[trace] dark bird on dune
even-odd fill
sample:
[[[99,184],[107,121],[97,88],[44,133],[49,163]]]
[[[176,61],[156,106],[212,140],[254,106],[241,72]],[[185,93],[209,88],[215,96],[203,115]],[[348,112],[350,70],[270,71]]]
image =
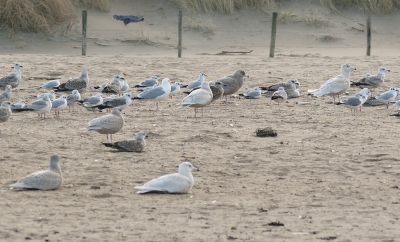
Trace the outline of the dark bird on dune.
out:
[[[144,21],[144,17],[140,15],[113,15],[113,17],[115,20],[119,20],[124,22],[125,26],[130,23],[139,22]]]

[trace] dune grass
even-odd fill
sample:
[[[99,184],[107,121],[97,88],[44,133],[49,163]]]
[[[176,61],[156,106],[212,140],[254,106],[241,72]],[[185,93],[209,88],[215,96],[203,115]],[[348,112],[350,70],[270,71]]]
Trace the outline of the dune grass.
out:
[[[400,0],[319,0],[321,3],[329,7],[332,11],[337,12],[343,9],[350,7],[358,7],[360,11],[363,11],[367,13],[377,14],[381,14],[388,13],[392,12],[399,7],[400,7]]]
[[[256,8],[260,8],[266,5],[274,4],[275,0],[173,0],[177,5],[186,10],[190,12],[212,12],[227,13],[231,14],[235,12],[236,9],[241,9],[247,7]]]
[[[319,28],[333,27],[334,25],[333,23],[323,17],[323,16],[316,14],[310,13],[312,14],[308,14],[304,19],[305,23],[308,25],[310,25]]]
[[[75,20],[77,16],[77,6],[83,6],[97,8],[103,11],[110,11],[109,0],[0,0],[0,28],[3,28],[7,30],[10,36],[12,36],[19,31],[32,32],[50,34],[52,33],[55,26],[63,24],[68,24]]]

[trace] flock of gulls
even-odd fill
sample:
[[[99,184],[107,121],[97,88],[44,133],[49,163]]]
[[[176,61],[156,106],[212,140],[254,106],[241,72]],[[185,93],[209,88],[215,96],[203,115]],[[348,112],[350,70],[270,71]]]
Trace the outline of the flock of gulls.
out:
[[[127,92],[131,87],[122,75],[115,75],[112,81],[98,86],[89,87],[88,69],[83,68],[80,77],[70,79],[63,84],[58,80],[52,80],[42,85],[39,89],[48,89],[48,92],[37,95],[34,100],[28,103],[23,100],[11,105],[12,90],[18,86],[21,80],[21,63],[15,63],[13,73],[0,79],[0,89],[5,90],[0,95],[0,123],[8,122],[13,112],[23,112],[28,111],[37,113],[39,119],[46,119],[45,114],[54,111],[54,118],[60,118],[60,111],[66,110],[73,111],[76,106],[80,106],[92,112],[108,110],[109,114],[104,115],[89,121],[85,130],[89,132],[94,131],[107,136],[107,143],[102,143],[107,147],[126,152],[142,152],[145,148],[146,144],[145,140],[146,136],[145,132],[137,132],[136,139],[112,142],[112,135],[120,131],[124,125],[122,110],[127,109],[133,100],[151,100],[156,102],[156,110],[159,111],[159,102],[165,99],[170,98],[184,89],[183,93],[187,94],[180,103],[181,108],[193,107],[195,112],[194,116],[197,117],[197,109],[202,107],[202,118],[204,107],[209,106],[213,102],[224,97],[226,105],[228,105],[228,96],[235,94],[242,87],[245,77],[249,77],[243,70],[236,70],[233,75],[226,76],[210,82],[205,81],[206,74],[201,72],[198,79],[187,85],[183,86],[178,82],[172,84],[169,78],[163,78],[160,85],[156,75],[134,86],[142,91],[135,96]],[[388,91],[374,97],[372,95],[376,89],[383,84],[386,72],[391,71],[381,66],[376,75],[367,74],[364,78],[356,82],[350,82],[350,71],[357,69],[348,64],[342,64],[340,75],[330,79],[315,90],[309,90],[309,94],[316,97],[329,96],[333,97],[334,104],[350,108],[353,115],[367,102],[383,104],[387,106],[396,99],[400,92],[400,88],[392,87]],[[134,187],[140,193],[156,192],[167,193],[187,193],[192,189],[194,182],[192,171],[199,170],[188,162],[184,162],[179,165],[178,173],[166,175],[152,180],[141,186]],[[51,190],[59,188],[62,183],[62,174],[57,154],[50,157],[50,166],[49,170],[35,172],[10,185],[14,189],[30,189]],[[296,79],[291,79],[285,82],[277,83],[263,87],[258,86],[244,93],[238,95],[247,99],[258,99],[265,96],[279,104],[290,98],[300,97],[300,82]],[[346,93],[350,86],[360,87],[362,90],[346,100],[340,100],[340,95]],[[85,98],[81,97],[88,88],[100,92],[95,95]],[[65,93],[57,98],[56,95],[59,91]],[[400,106],[400,100],[392,105]]]

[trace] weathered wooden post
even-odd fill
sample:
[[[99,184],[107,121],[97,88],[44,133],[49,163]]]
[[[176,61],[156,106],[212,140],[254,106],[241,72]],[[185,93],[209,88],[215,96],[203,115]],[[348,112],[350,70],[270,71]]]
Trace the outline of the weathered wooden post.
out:
[[[277,12],[273,12],[272,25],[271,35],[270,48],[270,57],[274,57],[275,46],[276,34],[277,18],[278,14]]]
[[[367,50],[366,55],[369,56],[370,56],[371,46],[371,17],[370,14],[367,18],[367,25],[366,23],[367,29]]]
[[[86,38],[87,22],[87,10],[83,10],[82,13],[82,55],[86,56]]]
[[[182,11],[179,11],[178,29],[178,58],[181,58],[182,50]]]

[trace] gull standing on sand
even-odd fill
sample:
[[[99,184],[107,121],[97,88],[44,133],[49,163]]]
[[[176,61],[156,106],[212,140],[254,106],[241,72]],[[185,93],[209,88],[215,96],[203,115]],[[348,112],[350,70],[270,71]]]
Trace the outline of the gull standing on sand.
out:
[[[102,93],[107,93],[120,94],[121,92],[121,77],[119,75],[115,75],[113,78],[113,81],[110,83],[109,83],[103,88]]]
[[[209,85],[212,92],[213,96],[211,103],[219,99],[223,96],[224,91],[223,87],[224,83],[223,85],[221,82],[215,81],[217,82],[210,82]]]
[[[11,105],[11,110],[20,108],[24,108],[26,105],[26,101],[24,100],[20,100],[19,102]]]
[[[162,81],[162,82],[161,86],[158,86],[143,92],[139,94],[135,97],[132,99],[147,99],[152,100],[157,102],[156,105],[156,111],[160,110],[159,109],[158,106],[158,102],[161,100],[166,99],[169,95],[171,90],[170,79],[166,78],[165,77]]]
[[[353,97],[351,97],[344,101],[341,101],[335,105],[344,106],[350,109],[351,113],[354,117],[355,115],[356,109],[357,109],[362,106],[362,101],[365,97],[365,95],[363,94],[358,93]]]
[[[26,107],[18,109],[14,109],[11,111],[15,112],[28,111],[32,111],[38,114],[38,119],[39,121],[43,113],[44,120],[45,118],[45,113],[49,112],[51,110],[52,106],[52,105],[51,101],[47,95],[44,95],[42,99],[39,99],[34,101],[26,106]]]
[[[55,112],[55,117],[58,118],[56,117],[60,118],[59,113],[60,110],[62,110],[66,109],[67,105],[67,97],[65,95],[61,95],[59,98],[52,101],[52,106],[51,110]]]
[[[253,90],[251,90],[247,92],[240,94],[238,95],[243,96],[248,99],[259,99],[261,96],[261,88],[257,86],[258,87],[254,87]]]
[[[201,86],[205,79],[205,76],[208,76],[203,72],[201,72],[198,79],[187,85],[182,86],[183,88],[190,89],[198,87],[202,87]]]
[[[78,90],[73,90],[67,97],[67,103],[69,110],[70,113],[70,107],[72,106],[74,110],[74,106],[75,106],[80,102],[77,102],[81,100],[81,96]]]
[[[395,100],[398,94],[398,89],[394,87],[391,87],[389,90],[389,91],[383,93],[375,97],[375,99],[382,103],[384,103],[387,107],[388,110],[389,103]]]
[[[145,140],[146,134],[143,132],[141,131],[137,133],[136,138],[135,140],[126,140],[113,143],[102,143],[107,147],[109,147],[117,149],[120,151],[125,152],[142,152],[144,149],[146,145]]]
[[[59,165],[59,157],[56,155],[52,155],[50,161],[50,166],[49,170],[44,170],[35,172],[23,178],[16,183],[10,185],[11,188],[26,189],[48,190],[52,190],[56,189],[60,187],[62,183],[62,174],[61,169]]]
[[[261,90],[265,90],[266,91],[262,93],[266,93],[270,95],[279,89],[279,87],[284,87],[284,89],[288,96],[290,96],[296,89],[296,82],[299,83],[297,79],[291,79],[287,81],[271,85],[267,87],[261,87]]]
[[[341,94],[345,93],[350,86],[350,71],[352,70],[357,70],[349,64],[343,64],[341,67],[341,74],[335,77],[330,79],[323,84],[318,90],[314,91],[311,93],[313,96],[320,97],[325,95],[332,96],[334,100],[334,104],[335,102],[335,96],[339,96],[339,100]]]
[[[363,78],[357,82],[355,82],[351,83],[351,86],[358,86],[362,88],[364,88],[366,87],[371,89],[371,96],[373,92],[374,94],[375,89],[383,84],[385,76],[385,72],[390,72],[390,70],[389,70],[384,67],[380,67],[378,70],[378,74],[376,75],[370,75]]]
[[[148,87],[150,87],[156,85],[158,85],[158,80],[157,76],[153,76],[149,79],[147,79],[139,84],[133,87],[139,88]]]
[[[368,99],[368,95],[370,92],[371,91],[367,88],[365,88],[361,90],[358,94],[361,94],[362,95],[361,98],[362,96],[361,100],[360,113],[361,111],[362,106]]]
[[[170,193],[177,193],[184,194],[189,192],[192,188],[194,184],[194,180],[193,176],[191,172],[199,169],[195,167],[189,162],[184,162],[179,165],[178,173],[166,175],[160,177],[152,180],[148,182],[142,186],[135,186],[134,188],[141,191],[136,192],[141,194],[146,193],[153,192]]]
[[[56,89],[56,92],[64,91],[68,91],[77,90],[81,93],[85,91],[88,86],[89,82],[88,72],[86,68],[82,68],[81,75],[80,77],[74,78],[69,79],[67,82],[61,84],[57,87],[53,88]]]
[[[52,89],[58,87],[60,85],[60,81],[57,79],[53,80],[51,80],[41,86],[40,89]]]
[[[0,89],[4,89],[7,85],[9,85],[13,88],[17,87],[18,86],[22,76],[21,75],[20,68],[23,67],[20,63],[16,63],[13,68],[15,68],[14,69],[13,73],[0,79]]]
[[[8,85],[5,87],[5,91],[4,92],[0,94],[0,103],[6,101],[10,101],[12,94],[12,92],[11,85]]]
[[[196,118],[197,109],[198,107],[202,107],[202,118],[203,116],[203,107],[211,103],[213,96],[213,95],[208,82],[203,82],[201,88],[193,91],[187,96],[182,100],[181,105],[182,108],[193,107],[195,108],[195,116]]]
[[[172,96],[180,92],[180,82],[175,82],[175,83],[171,85],[171,91],[169,97],[172,98]]]
[[[34,97],[37,101],[37,99],[41,99],[45,96],[43,95],[47,95],[51,101],[55,100],[56,97],[55,94],[54,90],[51,90],[47,93],[38,94],[38,95]]]
[[[96,107],[100,109],[110,108],[114,108],[116,107],[122,110],[123,110],[129,106],[132,100],[132,95],[129,93],[125,93],[122,97],[116,98],[113,99],[106,102],[103,101],[103,104],[94,107]]]
[[[11,116],[12,112],[10,106],[10,102],[8,101],[3,101],[0,106],[0,123],[4,123],[4,122],[8,121]],[[1,130],[0,133],[1,135]]]
[[[287,94],[283,86],[282,86],[280,87],[279,87],[277,91],[276,91],[272,94],[271,99],[272,100],[278,103],[279,106],[280,104],[280,103],[284,102],[287,98]]]
[[[107,142],[108,140],[108,136],[110,133],[110,141],[112,144],[112,134],[114,134],[121,130],[124,124],[124,120],[121,111],[121,109],[117,108],[113,108],[112,112],[109,114],[89,121],[89,126],[87,127],[87,131],[90,132],[95,131],[101,134],[106,134],[107,136]]]
[[[225,96],[226,106],[228,103],[227,96],[233,94],[239,90],[243,84],[244,80],[244,77],[249,77],[249,76],[245,74],[245,72],[241,70],[237,70],[234,74],[234,75],[227,76],[216,80],[213,82],[219,82],[223,84],[221,85],[224,90],[223,96]]]

